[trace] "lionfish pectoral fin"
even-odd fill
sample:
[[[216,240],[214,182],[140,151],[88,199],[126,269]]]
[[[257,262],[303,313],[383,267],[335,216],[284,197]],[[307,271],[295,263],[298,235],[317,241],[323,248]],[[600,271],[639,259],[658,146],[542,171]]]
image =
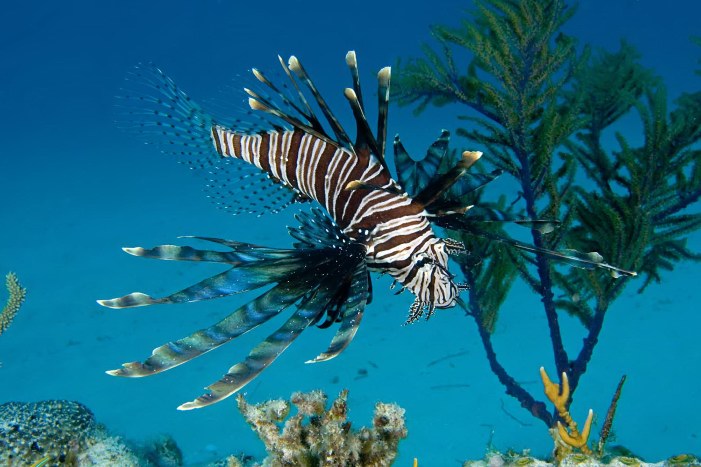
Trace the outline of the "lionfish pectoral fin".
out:
[[[351,284],[347,299],[344,306],[341,325],[332,340],[327,350],[313,359],[307,361],[306,363],[315,363],[329,360],[337,356],[346,349],[356,334],[362,319],[363,313],[368,301],[370,292],[369,290],[370,284],[366,265],[364,262],[358,265],[353,275]]]
[[[256,271],[252,268],[232,268],[224,272],[203,280],[193,285],[165,297],[156,299],[146,294],[139,292],[131,293],[118,298],[97,301],[100,305],[114,309],[138,307],[159,304],[187,303],[224,297],[244,292],[258,288],[270,283],[270,278],[265,269],[259,266]]]
[[[218,323],[212,326],[198,331],[184,338],[163,345],[153,350],[152,355],[143,362],[132,362],[123,364],[122,368],[106,372],[112,376],[134,377],[147,376],[162,372],[187,362],[224,344],[246,333],[264,323],[284,310],[300,299],[303,293],[299,288],[285,284],[279,284],[250,302],[240,307]]]
[[[306,315],[298,312],[280,328],[252,350],[245,360],[231,367],[225,375],[219,380],[206,388],[209,392],[192,401],[179,405],[178,410],[189,410],[204,407],[218,402],[228,397],[239,390],[255,378],[277,358],[299,335],[305,329],[312,323],[316,316],[316,310]]]
[[[201,250],[187,246],[165,245],[161,245],[148,249],[141,247],[125,247],[121,249],[130,255],[154,259],[180,261],[196,261],[209,262],[230,263],[231,261],[228,252],[224,252],[208,250]],[[182,238],[197,238],[188,236]]]
[[[335,269],[328,270],[320,285],[316,289],[307,292],[295,312],[281,327],[271,334],[262,342],[252,349],[244,361],[232,366],[222,378],[206,388],[208,392],[193,401],[179,405],[178,410],[189,410],[204,407],[218,402],[235,393],[255,378],[287,349],[296,338],[308,327],[319,318],[320,310],[324,309],[333,296],[338,278],[342,265]]]
[[[562,262],[574,267],[585,269],[602,269],[608,271],[612,277],[616,278],[621,277],[631,277],[638,276],[636,272],[622,269],[611,265],[605,262],[603,257],[597,252],[580,252],[576,250],[571,250],[559,251],[542,248],[520,242],[516,240],[488,232],[481,231],[476,234],[488,239],[500,242],[521,250],[544,255],[553,260]]]
[[[553,232],[561,222],[553,219],[518,219],[510,217],[506,214],[494,209],[490,209],[489,217],[482,216],[478,215],[466,217],[464,214],[475,206],[467,206],[464,210],[458,211],[438,212],[431,216],[437,225],[447,229],[468,233],[473,233],[477,235],[483,235],[482,230],[478,226],[486,224],[512,224],[538,231],[542,234],[547,234]],[[504,218],[497,219],[490,218],[496,214]],[[509,241],[505,237],[504,241]]]
[[[139,292],[134,292],[121,297],[110,299],[102,299],[95,301],[100,305],[108,308],[117,309],[138,307],[164,303],[167,303],[162,299],[156,299],[146,294]]]
[[[304,267],[307,258],[299,256],[295,250],[283,250],[207,237],[192,237],[218,243],[232,249],[232,251],[222,252],[167,245],[146,249],[140,247],[123,249],[129,254],[158,259],[217,262],[231,266],[228,270],[205,279],[193,285],[165,297],[155,298],[140,292],[131,293],[118,298],[97,301],[100,305],[111,308],[128,308],[160,304],[168,304],[192,302],[220,298],[253,290],[274,282],[283,281]],[[319,262],[324,263],[331,260],[320,257]]]

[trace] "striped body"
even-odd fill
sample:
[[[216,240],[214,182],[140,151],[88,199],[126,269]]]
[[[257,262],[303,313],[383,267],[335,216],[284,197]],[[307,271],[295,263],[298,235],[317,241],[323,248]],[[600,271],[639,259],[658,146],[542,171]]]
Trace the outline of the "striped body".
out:
[[[436,237],[425,215],[424,207],[401,190],[385,168],[369,152],[357,154],[330,141],[300,130],[270,131],[253,135],[244,135],[216,126],[212,130],[212,137],[217,152],[224,157],[235,157],[254,165],[276,180],[305,197],[320,203],[348,237],[366,246],[366,259],[369,267],[376,271],[388,273],[417,296],[417,306],[429,308],[453,306],[458,292],[447,269],[448,258],[444,242]],[[378,189],[346,189],[348,182],[358,181]]]

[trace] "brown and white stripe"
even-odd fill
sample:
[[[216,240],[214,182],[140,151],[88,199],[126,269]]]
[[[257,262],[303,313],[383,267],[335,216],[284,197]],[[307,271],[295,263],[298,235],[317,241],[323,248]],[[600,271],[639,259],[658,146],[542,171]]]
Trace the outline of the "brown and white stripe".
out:
[[[235,157],[254,165],[299,194],[319,202],[347,235],[366,246],[368,266],[372,269],[388,273],[416,296],[421,305],[432,310],[434,306],[452,306],[458,291],[447,271],[447,257],[444,242],[436,237],[425,215],[423,206],[401,191],[387,170],[369,153],[357,154],[331,141],[299,129],[267,132],[247,136],[215,125],[212,129],[212,138],[217,152],[224,157]],[[349,190],[345,187],[352,181],[357,181],[379,189],[365,189]]]

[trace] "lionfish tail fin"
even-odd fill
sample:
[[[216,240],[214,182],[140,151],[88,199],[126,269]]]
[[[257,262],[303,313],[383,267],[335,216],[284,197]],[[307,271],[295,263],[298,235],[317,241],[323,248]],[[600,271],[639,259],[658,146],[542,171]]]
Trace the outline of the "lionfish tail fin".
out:
[[[127,84],[122,91],[122,95],[117,97],[118,122],[121,127],[139,134],[149,143],[158,145],[164,153],[174,156],[181,162],[194,168],[198,166],[205,167],[211,166],[218,158],[211,141],[210,130],[216,124],[215,119],[185,93],[160,69],[152,63],[144,63],[136,66],[127,76]]]
[[[212,136],[214,128],[233,128],[237,134],[247,134],[261,132],[270,127],[270,123],[260,117],[258,122],[249,108],[233,109],[244,114],[239,118],[216,118],[182,91],[171,78],[153,64],[147,63],[136,66],[127,76],[127,82],[121,96],[117,97],[117,118],[120,126],[141,136],[147,144],[156,144],[164,154],[171,156],[203,178],[206,196],[219,208],[232,214],[249,213],[260,215],[272,212],[278,212],[298,200],[294,191],[283,186],[256,167],[235,158],[224,157],[214,144],[221,144]],[[254,193],[259,196],[239,196]]]

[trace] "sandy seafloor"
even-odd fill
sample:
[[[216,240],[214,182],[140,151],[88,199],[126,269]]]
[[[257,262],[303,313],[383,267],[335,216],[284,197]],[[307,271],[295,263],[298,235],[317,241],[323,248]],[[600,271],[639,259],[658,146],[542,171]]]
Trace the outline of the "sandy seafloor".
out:
[[[253,65],[267,70],[276,66],[276,54],[297,54],[345,121],[350,117],[340,91],[350,83],[343,57],[349,49],[356,49],[367,90],[374,88],[373,72],[401,57],[417,56],[432,23],[456,24],[472,2],[312,2],[28,2],[2,5],[0,30],[0,272],[16,271],[30,295],[12,327],[0,339],[0,402],[67,398],[85,402],[111,430],[134,440],[169,432],[177,440],[189,465],[242,451],[262,457],[263,448],[235,409],[233,398],[205,410],[178,412],[174,407],[195,397],[266,335],[279,320],[202,358],[155,377],[136,380],[111,378],[103,371],[147,356],[154,347],[217,321],[242,302],[238,299],[118,311],[101,308],[94,301],[138,290],[157,295],[175,291],[218,270],[217,266],[149,261],[124,255],[119,247],[173,243],[178,235],[207,235],[282,247],[290,243],[285,231],[295,208],[276,216],[230,216],[216,210],[202,195],[200,181],[153,149],[114,127],[112,106],[126,72],[140,60],[159,64],[196,98],[223,98],[222,90]],[[491,433],[496,448],[532,449],[534,454],[547,455],[552,445],[546,429],[506,395],[489,368],[473,322],[456,310],[441,311],[431,320],[402,328],[411,297],[391,295],[386,278],[374,281],[375,294],[355,341],[343,355],[327,364],[309,365],[302,363],[326,348],[333,332],[311,328],[264,374],[244,389],[251,401],[287,396],[293,391],[322,388],[332,396],[347,387],[354,425],[369,424],[374,401],[394,401],[406,408],[410,433],[396,465],[408,465],[417,456],[423,466],[457,465],[462,460],[482,457]],[[616,441],[652,461],[683,452],[701,453],[701,372],[699,264],[683,263],[640,296],[632,285],[610,310],[596,352],[571,408],[576,419],[583,419],[589,407],[602,414],[622,373],[629,375],[614,426]],[[624,37],[643,53],[643,61],[667,81],[670,97],[698,89],[700,49],[690,43],[689,36],[700,33],[701,4],[696,1],[585,0],[565,29],[587,43],[614,49]],[[494,339],[500,358],[517,379],[539,396],[538,368],[543,364],[553,373],[545,321],[537,299],[524,287],[516,287],[504,307]],[[411,153],[421,154],[442,128],[456,129],[455,109],[432,109],[416,118],[408,108],[394,107],[390,111],[390,134],[400,132]],[[577,323],[565,321],[566,339],[573,354],[582,340]],[[640,137],[635,117],[624,120],[620,129],[633,141]],[[689,243],[701,252],[701,235],[695,235]]]

